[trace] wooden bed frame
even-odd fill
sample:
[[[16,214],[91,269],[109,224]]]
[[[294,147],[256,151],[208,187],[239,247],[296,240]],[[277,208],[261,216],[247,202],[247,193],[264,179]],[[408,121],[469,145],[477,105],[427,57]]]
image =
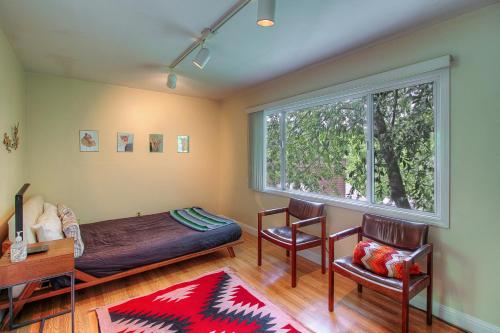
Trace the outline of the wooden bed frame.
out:
[[[138,267],[108,276],[98,278],[75,268],[75,277],[77,281],[75,288],[77,290],[90,287],[144,272],[208,254],[226,249],[231,258],[235,257],[235,253],[233,247],[244,242],[241,238],[239,240],[201,251]],[[39,282],[27,284],[20,295],[14,303],[13,313],[14,317],[21,311],[24,305],[28,303],[45,299],[71,292],[69,287],[54,290],[49,286],[42,286]],[[19,215],[22,222],[22,210],[23,196],[30,184],[25,184],[16,196],[16,229],[24,224],[17,222],[17,218]],[[11,242],[7,239],[2,242],[2,253],[5,253],[10,247]],[[4,309],[8,309],[9,305],[7,298],[0,300],[0,310]],[[7,314],[0,325],[3,330],[8,326],[8,321],[11,314]]]

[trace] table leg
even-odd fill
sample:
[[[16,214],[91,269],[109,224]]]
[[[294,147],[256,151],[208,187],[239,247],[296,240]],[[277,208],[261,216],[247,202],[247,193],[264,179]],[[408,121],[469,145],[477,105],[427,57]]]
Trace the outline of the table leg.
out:
[[[13,294],[12,287],[8,287],[9,308],[9,330],[13,330],[14,329],[13,324]]]
[[[75,324],[74,323],[75,317],[74,319],[75,313],[75,274],[74,270],[71,274],[71,332],[74,333]]]

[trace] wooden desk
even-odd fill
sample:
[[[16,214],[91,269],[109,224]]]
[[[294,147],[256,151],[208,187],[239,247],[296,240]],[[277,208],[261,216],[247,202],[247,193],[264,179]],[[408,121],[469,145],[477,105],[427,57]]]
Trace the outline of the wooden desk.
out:
[[[38,322],[41,322],[40,329],[42,332],[45,320],[56,316],[71,312],[72,322],[72,332],[74,332],[74,275],[74,243],[73,239],[64,239],[54,241],[38,243],[27,246],[30,247],[47,244],[49,248],[46,252],[28,255],[27,259],[21,262],[13,263],[10,260],[10,251],[7,251],[0,259],[0,288],[8,288],[9,298],[9,326],[10,330]],[[38,281],[45,280],[64,275],[68,275],[71,279],[71,309],[45,317],[16,324],[13,319],[14,307],[14,302],[12,292],[12,288],[17,285],[33,283]]]

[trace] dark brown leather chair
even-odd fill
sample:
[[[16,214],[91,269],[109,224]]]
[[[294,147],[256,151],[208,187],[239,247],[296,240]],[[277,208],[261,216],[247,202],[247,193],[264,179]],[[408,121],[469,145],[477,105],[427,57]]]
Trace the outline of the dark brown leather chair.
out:
[[[306,201],[291,198],[288,207],[274,209],[263,211],[258,213],[258,265],[261,266],[262,260],[262,239],[266,239],[274,244],[286,249],[286,255],[289,256],[291,251],[292,288],[296,286],[296,255],[298,251],[318,246],[321,246],[322,273],[324,274],[326,270],[325,263],[326,229],[326,217],[324,214],[324,204]],[[285,212],[286,226],[262,230],[262,220],[264,216],[272,215]],[[321,237],[319,237],[298,231],[299,228],[317,223],[321,223]],[[298,222],[293,222],[290,227],[290,216],[297,218]]]
[[[329,310],[333,312],[334,272],[342,275],[358,283],[358,292],[362,293],[362,285],[372,289],[402,303],[402,332],[408,332],[409,326],[409,300],[427,287],[427,324],[432,325],[432,282],[433,276],[432,271],[433,249],[432,244],[428,244],[428,225],[368,214],[363,215],[362,226],[353,228],[329,236]],[[334,248],[335,242],[352,235],[357,235],[360,242],[364,237],[395,248],[411,252],[410,256],[405,260],[403,280],[381,276],[367,270],[363,267],[352,263],[352,256],[344,257],[334,260]],[[410,268],[416,261],[427,256],[427,272],[419,275],[410,275]]]

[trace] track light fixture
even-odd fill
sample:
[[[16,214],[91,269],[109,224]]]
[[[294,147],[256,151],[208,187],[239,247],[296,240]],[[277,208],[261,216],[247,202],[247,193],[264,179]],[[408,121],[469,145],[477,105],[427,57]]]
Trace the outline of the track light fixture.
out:
[[[275,16],[276,0],[259,0],[258,3],[257,23],[259,26],[266,27],[270,27],[275,25]]]
[[[201,45],[201,49],[197,53],[192,62],[198,68],[203,69],[207,64],[210,59],[210,51],[205,45],[205,41],[214,34],[226,23],[253,0],[237,0],[239,1],[230,8],[218,19],[210,26],[204,29],[199,37],[178,56],[169,66],[170,72],[167,81],[167,86],[171,89],[175,89],[177,80],[176,74],[172,72],[180,63]],[[276,0],[258,0],[257,25],[264,27],[270,27],[275,25],[275,18]]]
[[[168,88],[173,89],[177,88],[176,87],[177,77],[175,73],[171,72],[168,76],[167,83]]]
[[[194,58],[192,62],[193,64],[194,65],[200,69],[203,69],[206,65],[210,59],[210,53],[209,49],[205,46],[205,41],[202,42],[201,48],[198,52]]]

